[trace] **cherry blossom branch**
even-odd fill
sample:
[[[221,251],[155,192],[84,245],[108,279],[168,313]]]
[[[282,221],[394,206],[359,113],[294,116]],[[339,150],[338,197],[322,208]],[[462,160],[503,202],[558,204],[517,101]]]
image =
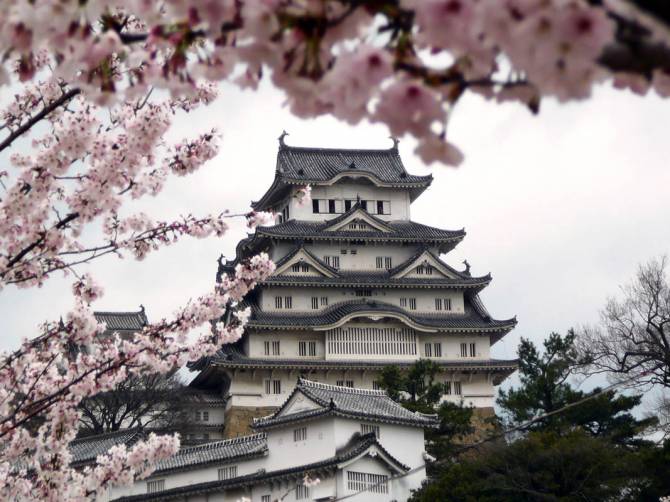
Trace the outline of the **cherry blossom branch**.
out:
[[[67,104],[73,98],[81,93],[80,89],[75,88],[66,92],[59,98],[46,105],[42,110],[30,118],[18,128],[10,133],[0,144],[0,152],[1,152],[10,146],[13,142],[31,129],[35,125],[45,118],[56,109]]]

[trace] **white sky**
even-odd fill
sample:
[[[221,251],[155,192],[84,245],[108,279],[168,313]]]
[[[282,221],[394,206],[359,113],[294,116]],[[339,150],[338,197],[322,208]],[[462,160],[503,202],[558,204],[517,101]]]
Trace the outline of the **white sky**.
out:
[[[450,138],[465,151],[466,160],[458,170],[437,165],[427,169],[414,154],[411,140],[400,141],[400,152],[407,170],[416,174],[433,173],[435,182],[412,206],[412,220],[448,229],[466,228],[466,239],[444,259],[459,270],[465,257],[471,262],[473,274],[493,273],[493,282],[481,295],[495,318],[518,316],[519,326],[494,348],[494,357],[514,358],[520,335],[540,342],[548,333],[595,321],[605,298],[633,276],[638,263],[670,251],[670,195],[669,142],[670,104],[651,95],[644,98],[602,87],[590,101],[562,105],[546,100],[538,117],[517,104],[495,105],[472,96],[458,105],[450,123]],[[216,105],[186,117],[170,131],[170,138],[195,135],[215,125],[224,134],[220,155],[191,177],[173,179],[159,197],[141,204],[141,208],[156,218],[167,218],[190,212],[198,215],[227,209],[244,213],[251,201],[259,198],[273,180],[278,135],[286,128],[290,145],[353,148],[384,148],[392,145],[384,126],[364,124],[354,128],[329,118],[298,120],[283,107],[281,95],[266,85],[257,93],[225,87]],[[236,242],[245,235],[243,221],[238,221],[224,239],[186,239],[139,262],[106,258],[89,267],[107,294],[93,306],[98,310],[135,310],[144,303],[150,320],[168,315],[189,299],[212,288],[219,253],[232,258]],[[14,348],[22,336],[34,336],[36,326],[45,319],[55,319],[70,307],[69,282],[57,278],[40,289],[18,290],[11,286],[0,293],[1,349]]]

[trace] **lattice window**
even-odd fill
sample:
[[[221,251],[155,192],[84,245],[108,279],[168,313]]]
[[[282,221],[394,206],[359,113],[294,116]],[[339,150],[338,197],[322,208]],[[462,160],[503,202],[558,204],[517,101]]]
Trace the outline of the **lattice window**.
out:
[[[452,393],[452,382],[450,381],[446,381],[444,384],[444,391],[445,395],[451,395]]]
[[[392,257],[384,257],[384,267],[387,269],[391,269],[392,267]]]
[[[292,296],[285,296],[284,299],[284,305],[285,309],[292,309]]]
[[[282,309],[283,307],[283,298],[280,296],[276,296],[275,299],[275,308],[278,309]]]
[[[165,490],[165,479],[161,479],[159,480],[155,480],[147,481],[147,493],[152,493],[159,492]]]
[[[202,421],[207,422],[209,421],[209,411],[203,411],[202,414]]]
[[[316,341],[299,341],[299,356],[316,356]]]
[[[353,388],[354,386],[354,381],[352,380],[337,380],[336,383],[337,386],[344,387]]]
[[[467,343],[461,343],[460,346],[460,353],[461,357],[467,357],[468,352],[467,351]]]
[[[470,357],[476,357],[476,343],[470,343],[469,346],[469,353]]]
[[[232,466],[229,466],[218,469],[218,480],[220,481],[229,479],[237,477],[237,466],[236,465]]]
[[[400,307],[407,307],[407,298],[400,298]]]
[[[416,298],[409,298],[409,306],[410,310],[416,310],[417,306],[417,303]]]
[[[311,300],[311,305],[312,309],[318,309],[319,305],[319,301],[318,297],[312,297]]]
[[[307,428],[305,427],[300,427],[302,428],[294,429],[294,442],[303,441],[307,440]]]
[[[356,290],[355,292],[355,296],[360,297],[371,297],[372,295],[372,290],[368,289],[364,289],[362,290]]]
[[[276,380],[268,379],[264,381],[265,393],[266,394],[281,394],[281,380]]]
[[[432,357],[432,345],[429,343],[425,343],[424,351],[425,355],[425,357]]]
[[[442,301],[444,301],[444,310],[451,311],[452,309],[452,302],[451,298],[446,298]]]
[[[376,268],[378,269],[382,269],[383,267],[383,257],[379,256],[380,257],[376,257]]]
[[[348,471],[347,474],[347,486],[349,490],[358,492],[359,491],[368,491],[374,493],[382,493],[387,494],[389,490],[388,483],[388,476],[386,475]]]
[[[270,494],[266,494],[261,496],[261,502],[271,502],[271,496]]]
[[[295,494],[296,492],[296,500],[300,500],[309,498],[309,487],[300,484],[296,486]]]
[[[309,271],[309,265],[306,263],[302,263],[301,266],[301,271],[305,273]]]
[[[300,272],[300,267],[301,269],[300,263],[295,263],[291,265],[292,272]]]
[[[320,302],[321,306],[327,306],[328,304],[328,297],[326,296],[324,296],[320,298]]]
[[[416,355],[416,334],[412,329],[408,328],[348,327],[346,328],[338,328],[328,331],[326,337],[327,349],[330,354],[351,355],[398,356]]]
[[[435,309],[436,311],[440,311],[443,310],[443,302],[441,298],[436,298],[435,301]]]
[[[455,381],[454,383],[453,381],[454,387],[454,394],[458,395],[462,395],[462,389],[461,382],[457,381]]]

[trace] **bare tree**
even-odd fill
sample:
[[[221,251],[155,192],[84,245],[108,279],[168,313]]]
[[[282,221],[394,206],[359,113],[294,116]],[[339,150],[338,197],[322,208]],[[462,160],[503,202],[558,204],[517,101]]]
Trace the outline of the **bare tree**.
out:
[[[186,409],[183,397],[186,389],[176,373],[170,375],[152,374],[129,377],[113,390],[95,395],[82,401],[80,408],[81,414],[80,435],[89,435],[115,431],[127,428],[161,428],[173,430],[180,430],[186,422]]]
[[[610,298],[601,314],[601,320],[599,325],[582,329],[579,338],[579,346],[589,374],[606,373],[615,378],[624,379],[636,377],[635,384],[644,385],[660,385],[666,389],[670,389],[670,281],[668,275],[668,256],[663,256],[639,266],[636,276],[629,284],[622,287],[620,298]]]

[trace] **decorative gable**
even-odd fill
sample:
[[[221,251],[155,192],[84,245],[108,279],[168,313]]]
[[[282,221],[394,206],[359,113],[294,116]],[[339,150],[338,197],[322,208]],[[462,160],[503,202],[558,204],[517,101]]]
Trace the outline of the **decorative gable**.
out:
[[[372,216],[361,208],[356,208],[349,214],[336,219],[332,225],[326,226],[323,230],[324,232],[335,231],[370,231],[390,233],[395,230],[382,221]]]
[[[278,417],[318,409],[322,409],[322,407],[306,396],[301,392],[296,392],[276,415]]]
[[[296,275],[316,277],[325,277],[332,278],[338,276],[333,268],[322,262],[303,248],[299,248],[288,260],[278,266],[273,275],[275,276],[286,275]]]
[[[433,278],[438,279],[442,278],[455,279],[460,278],[461,274],[450,267],[437,258],[434,254],[427,250],[425,251],[396,270],[392,277],[395,278]]]

